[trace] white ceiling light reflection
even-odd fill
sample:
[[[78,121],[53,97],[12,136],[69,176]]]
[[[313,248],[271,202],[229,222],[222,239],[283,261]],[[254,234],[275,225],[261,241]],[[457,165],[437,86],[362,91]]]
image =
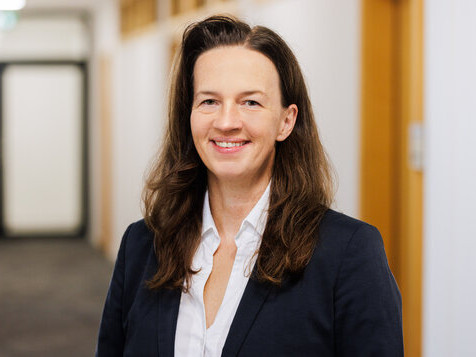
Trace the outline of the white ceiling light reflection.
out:
[[[0,11],[16,11],[22,9],[25,5],[26,1],[24,0],[1,0],[0,3]]]

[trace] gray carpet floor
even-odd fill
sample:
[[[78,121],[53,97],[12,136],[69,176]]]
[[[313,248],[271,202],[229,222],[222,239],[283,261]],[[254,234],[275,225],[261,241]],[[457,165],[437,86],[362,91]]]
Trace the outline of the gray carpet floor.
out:
[[[64,239],[10,240],[0,239],[0,357],[57,357],[81,357],[94,355],[98,327],[113,265],[83,239]]]

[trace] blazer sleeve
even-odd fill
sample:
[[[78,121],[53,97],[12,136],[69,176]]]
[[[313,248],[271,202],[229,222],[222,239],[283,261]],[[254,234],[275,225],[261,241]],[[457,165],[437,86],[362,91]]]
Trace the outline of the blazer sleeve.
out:
[[[360,356],[399,357],[403,356],[403,343],[401,309],[401,296],[394,278],[389,268],[381,236],[376,228],[367,224],[362,224],[356,229],[348,243],[337,278],[334,291],[335,323],[335,350],[337,356]]]
[[[132,225],[130,225],[127,229],[123,236],[114,269],[106,299],[102,317],[99,330],[98,341],[96,349],[96,357],[107,356],[123,356],[124,338],[125,338],[123,326],[123,300],[124,290],[125,268],[125,255],[128,236]]]

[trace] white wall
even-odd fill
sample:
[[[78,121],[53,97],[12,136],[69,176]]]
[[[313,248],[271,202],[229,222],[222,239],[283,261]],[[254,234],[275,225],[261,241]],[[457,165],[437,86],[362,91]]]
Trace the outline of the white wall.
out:
[[[14,29],[1,33],[0,42],[0,60],[22,60],[61,59],[82,60],[88,57],[89,50],[89,45],[88,41],[89,37],[85,24],[74,14],[57,16],[51,15],[35,16],[34,14],[28,15],[21,14],[18,22]]]
[[[99,65],[100,58],[105,56],[111,60],[112,86],[111,90],[112,160],[112,201],[110,205],[112,209],[112,243],[106,253],[111,260],[115,258],[123,233],[129,224],[142,218],[141,205],[141,196],[146,170],[158,150],[163,133],[166,117],[166,112],[170,38],[167,28],[152,27],[138,35],[122,38],[119,29],[118,1],[104,0],[96,4],[94,15],[94,35],[92,69],[95,74],[92,79],[92,111],[94,131],[92,142],[93,151],[99,154],[101,137],[99,121],[102,102],[98,101],[100,84]],[[92,241],[98,243],[100,236],[100,195],[101,165],[100,155],[93,155],[93,178],[96,183],[93,188],[95,195],[92,206]]]
[[[124,43],[116,54],[113,70],[113,76],[115,85],[114,90],[113,115],[114,119],[113,136],[113,152],[115,156],[113,160],[113,235],[115,239],[113,249],[117,249],[124,231],[128,224],[141,218],[141,194],[144,183],[144,174],[159,146],[159,140],[162,136],[162,129],[165,123],[165,118],[167,98],[166,89],[168,73],[168,39],[164,34],[157,32],[152,32]]]
[[[425,5],[425,84],[426,165],[424,177],[424,297],[423,301],[424,313],[424,356],[432,357],[461,356],[476,356],[475,332],[476,308],[475,300],[476,296],[476,208],[476,139],[476,2],[465,0],[442,1],[426,0]]]
[[[101,189],[102,175],[102,170],[101,166],[102,162],[101,142],[102,138],[101,125],[101,113],[104,103],[101,103],[101,84],[100,61],[107,59],[111,59],[120,42],[118,30],[119,24],[117,1],[113,0],[102,0],[95,3],[95,7],[91,10],[92,40],[90,66],[90,85],[89,89],[90,109],[89,113],[90,115],[89,127],[90,137],[90,149],[89,153],[90,163],[90,240],[95,245],[99,245],[102,240],[102,218],[101,206],[102,194]],[[112,259],[113,252],[106,252]],[[111,90],[114,90],[115,84],[113,80]]]

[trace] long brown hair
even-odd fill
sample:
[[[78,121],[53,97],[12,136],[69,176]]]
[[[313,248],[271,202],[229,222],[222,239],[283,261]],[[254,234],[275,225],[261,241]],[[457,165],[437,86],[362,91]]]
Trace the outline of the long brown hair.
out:
[[[193,96],[193,70],[197,58],[206,51],[217,47],[239,45],[259,52],[268,57],[275,65],[279,74],[283,108],[295,103],[299,109],[294,130],[285,141],[276,143],[276,152],[272,175],[269,213],[253,273],[251,278],[279,285],[286,274],[302,272],[312,255],[317,239],[317,230],[320,220],[332,201],[332,180],[326,155],[320,142],[311,105],[304,80],[296,58],[282,38],[270,29],[260,26],[252,27],[230,16],[213,16],[188,26],[184,33],[180,50],[175,61],[169,99],[168,124],[161,154],[150,171],[144,191],[145,221],[154,234],[154,245],[158,263],[158,270],[148,284],[153,290],[162,287],[188,289],[193,271],[191,267],[194,254],[200,241],[204,195],[207,188],[207,171],[194,146],[191,133],[190,120]]]

